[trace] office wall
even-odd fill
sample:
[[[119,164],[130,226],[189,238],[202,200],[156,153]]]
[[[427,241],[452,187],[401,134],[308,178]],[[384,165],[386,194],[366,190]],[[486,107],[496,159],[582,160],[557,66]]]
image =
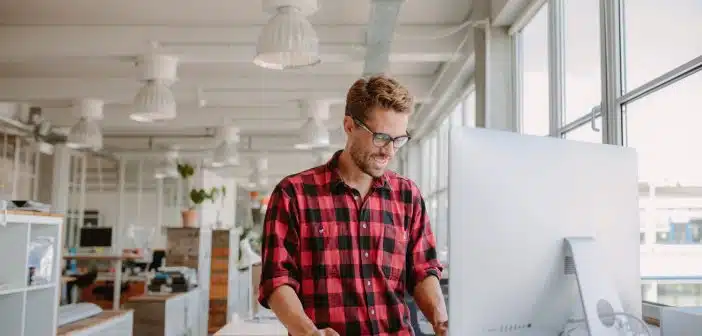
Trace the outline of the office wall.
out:
[[[124,247],[132,247],[126,235],[126,228],[130,225],[136,225],[148,228],[154,228],[154,232],[151,244],[152,248],[165,248],[165,235],[157,226],[157,196],[155,191],[149,191],[141,193],[141,207],[138,211],[138,196],[136,192],[126,192],[124,195],[124,219],[125,229],[123,237]],[[118,206],[118,193],[110,191],[97,192],[87,192],[85,199],[85,210],[98,210],[100,214],[100,226],[114,227],[117,225],[119,209]],[[164,207],[162,211],[163,226],[175,226],[180,225],[181,221],[180,209],[175,207]],[[78,204],[78,195],[72,195],[71,204]]]
[[[234,179],[220,176],[217,172],[209,170],[203,170],[203,184],[204,188],[210,188],[215,187],[220,189],[223,185],[226,189],[226,194],[224,198],[218,198],[216,202],[205,201],[200,209],[201,219],[201,225],[214,227],[218,219],[217,216],[219,211],[219,219],[224,227],[234,227],[236,216],[237,185]]]

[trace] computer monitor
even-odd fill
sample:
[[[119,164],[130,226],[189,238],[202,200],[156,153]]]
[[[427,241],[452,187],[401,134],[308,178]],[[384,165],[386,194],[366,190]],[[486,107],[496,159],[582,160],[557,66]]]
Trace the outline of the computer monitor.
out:
[[[590,329],[592,335],[620,335],[601,322],[599,316],[607,317],[606,324],[614,322],[608,312],[625,312],[641,318],[639,211],[638,202],[637,160],[634,150],[624,147],[577,142],[547,137],[527,136],[509,132],[470,128],[452,128],[449,137],[449,266],[450,287],[449,305],[450,335],[461,336],[528,335],[555,336],[574,324],[565,325],[575,317],[596,319],[599,324]],[[576,255],[571,256],[565,237],[586,237],[572,242]],[[589,308],[583,309],[580,287]]]
[[[82,227],[80,231],[80,236],[79,243],[80,247],[110,247],[112,244],[112,227]]]

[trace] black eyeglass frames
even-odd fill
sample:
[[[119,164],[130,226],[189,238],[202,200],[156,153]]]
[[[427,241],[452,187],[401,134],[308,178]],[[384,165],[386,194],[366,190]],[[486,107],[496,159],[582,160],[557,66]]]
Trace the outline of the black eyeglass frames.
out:
[[[396,137],[393,137],[385,133],[375,132],[369,129],[370,128],[361,121],[356,118],[353,118],[353,121],[359,126],[368,132],[371,133],[374,145],[378,147],[383,147],[387,146],[391,141],[395,149],[398,149],[406,144],[411,138],[408,134]]]

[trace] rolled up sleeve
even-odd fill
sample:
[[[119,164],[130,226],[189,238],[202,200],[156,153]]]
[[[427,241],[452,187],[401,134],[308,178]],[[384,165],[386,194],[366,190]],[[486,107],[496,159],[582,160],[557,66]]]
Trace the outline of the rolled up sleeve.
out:
[[[265,217],[262,238],[262,270],[258,301],[264,307],[270,310],[268,299],[275,290],[281,286],[289,285],[295,292],[299,292],[299,267],[297,259],[299,246],[298,223],[296,215],[294,200],[288,192],[284,181],[277,185],[270,197]]]
[[[414,192],[415,196],[412,203],[412,214],[410,220],[410,236],[408,250],[407,267],[408,273],[407,290],[412,295],[418,282],[429,276],[435,276],[440,280],[443,268],[438,259],[436,245],[435,237],[431,229],[429,218],[424,200],[417,187],[413,185]]]

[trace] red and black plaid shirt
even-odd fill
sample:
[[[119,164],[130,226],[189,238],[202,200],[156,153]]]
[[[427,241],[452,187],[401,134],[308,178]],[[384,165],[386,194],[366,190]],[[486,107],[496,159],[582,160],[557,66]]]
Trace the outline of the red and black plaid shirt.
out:
[[[270,198],[264,224],[262,251],[263,262],[259,302],[268,309],[268,298],[275,289],[283,285],[291,286],[298,295],[306,313],[320,329],[330,327],[343,335],[412,335],[409,312],[405,302],[405,292],[412,293],[417,282],[431,275],[440,277],[442,267],[437,258],[435,242],[422,196],[413,182],[392,172],[386,172],[383,177],[375,179],[365,200],[361,199],[359,192],[346,185],[341,179],[337,170],[339,150],[327,164],[284,178],[275,188]]]

